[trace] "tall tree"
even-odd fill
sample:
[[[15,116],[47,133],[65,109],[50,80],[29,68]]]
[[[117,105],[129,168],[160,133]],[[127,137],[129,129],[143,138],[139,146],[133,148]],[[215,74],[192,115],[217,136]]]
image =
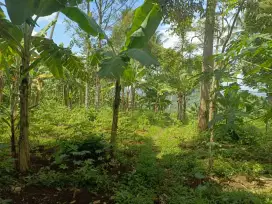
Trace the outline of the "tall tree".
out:
[[[3,72],[4,71],[0,70],[0,105],[2,103],[3,97],[4,82],[4,79]]]
[[[213,51],[215,23],[215,12],[217,1],[218,0],[208,0],[207,5],[205,17],[206,17],[205,24],[204,44],[203,55],[203,59],[202,70],[203,76],[201,81],[200,90],[200,103],[198,119],[198,127],[200,131],[204,131],[207,130],[208,126],[209,106],[209,101],[210,95],[209,96],[210,81],[210,74],[213,69],[214,64],[213,55]]]
[[[116,52],[110,41],[109,46],[111,47],[113,54],[111,57],[107,57],[102,63],[99,71],[99,75],[105,77],[110,77],[115,79],[115,93],[113,105],[113,116],[111,134],[111,140],[112,152],[114,156],[116,145],[117,134],[118,126],[118,121],[120,101],[121,86],[120,82],[120,78],[123,74],[124,70],[126,69],[131,58],[136,60],[143,64],[143,65],[150,66],[158,63],[152,57],[144,48],[147,43],[151,38],[155,32],[160,23],[162,18],[161,7],[157,4],[155,0],[146,0],[143,5],[137,8],[134,12],[134,16],[131,28],[127,33],[126,38],[125,45],[121,52],[119,53]]]
[[[90,68],[89,57],[90,59],[91,49],[90,35],[88,34],[86,34],[86,50],[87,48],[86,57],[86,70],[88,73],[88,69]],[[86,80],[85,89],[85,108],[88,109],[89,107],[89,79]],[[91,15],[90,10],[90,1],[87,0],[87,15],[89,16]]]
[[[99,26],[104,30],[111,30],[111,28],[118,20],[122,19],[122,12],[125,8],[125,10],[132,8],[136,1],[137,0],[94,0],[94,16],[97,20]],[[95,77],[95,107],[98,109],[101,105],[101,85],[100,78],[97,74]],[[102,49],[103,45],[101,40],[99,37],[98,42],[98,49]],[[99,71],[100,67],[97,67],[97,71]]]

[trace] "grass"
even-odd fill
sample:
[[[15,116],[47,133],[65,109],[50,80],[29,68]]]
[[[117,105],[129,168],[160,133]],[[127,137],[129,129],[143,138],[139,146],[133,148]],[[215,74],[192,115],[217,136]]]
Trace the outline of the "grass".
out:
[[[85,199],[86,203],[97,201],[122,204],[150,204],[158,203],[162,204],[219,203],[272,203],[271,195],[272,191],[271,146],[272,148],[271,135],[262,134],[263,130],[259,125],[249,124],[242,128],[247,129],[249,137],[251,127],[258,127],[261,133],[251,145],[238,142],[229,142],[218,140],[214,150],[214,166],[211,175],[207,173],[209,156],[208,151],[208,134],[199,135],[194,121],[186,125],[182,125],[169,115],[146,112],[120,113],[120,119],[118,141],[118,151],[114,160],[109,157],[108,150],[108,143],[110,132],[111,111],[107,109],[98,113],[94,111],[87,112],[80,108],[69,111],[63,107],[56,104],[45,104],[31,114],[31,133],[32,155],[35,158],[31,174],[18,176],[13,170],[12,165],[13,161],[8,160],[8,149],[3,147],[0,150],[1,158],[5,158],[0,163],[0,182],[2,186],[0,203],[12,198],[14,202],[23,198],[32,200],[28,196],[33,194],[40,199],[38,203],[54,203],[63,199],[67,202],[79,201],[80,197]],[[58,200],[42,201],[45,196],[53,199],[52,194],[58,195]],[[8,143],[7,131],[0,139],[3,144]],[[10,189],[10,185],[22,188],[19,194]],[[38,192],[32,192],[34,185]]]

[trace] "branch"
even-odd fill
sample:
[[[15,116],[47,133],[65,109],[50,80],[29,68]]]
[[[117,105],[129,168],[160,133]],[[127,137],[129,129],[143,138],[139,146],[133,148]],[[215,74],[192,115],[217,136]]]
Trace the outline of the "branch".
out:
[[[241,4],[239,6],[238,10],[232,23],[232,25],[229,32],[227,37],[223,45],[222,49],[222,53],[224,53],[227,45],[230,39],[235,25],[240,13],[245,2],[245,0],[243,0]]]

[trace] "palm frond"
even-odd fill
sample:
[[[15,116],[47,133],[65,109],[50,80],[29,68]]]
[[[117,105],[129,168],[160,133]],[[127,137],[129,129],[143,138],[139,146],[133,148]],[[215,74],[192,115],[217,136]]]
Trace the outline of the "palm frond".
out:
[[[39,54],[40,56],[37,60],[38,60],[46,65],[54,76],[58,78],[62,77],[64,76],[63,71],[64,73],[63,69],[65,69],[72,73],[74,77],[83,79],[84,80],[86,76],[84,65],[79,57],[75,56],[70,49],[59,46],[53,42],[54,41],[46,38],[45,38],[33,36],[32,39],[32,44],[35,48]]]
[[[0,19],[0,51],[4,51],[3,50],[8,48],[9,47],[13,49],[14,51],[20,55],[21,55],[23,48],[21,45],[21,42],[23,38],[23,33],[21,28],[20,27],[20,26],[13,25],[12,23],[5,19]]]

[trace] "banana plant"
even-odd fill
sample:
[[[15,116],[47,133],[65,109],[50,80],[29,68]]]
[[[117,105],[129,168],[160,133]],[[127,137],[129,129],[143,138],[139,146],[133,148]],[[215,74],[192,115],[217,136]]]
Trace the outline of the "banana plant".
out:
[[[130,30],[127,32],[126,37],[125,45],[121,51],[117,53],[109,40],[108,39],[108,43],[112,50],[112,55],[108,57],[103,60],[100,66],[101,68],[98,73],[100,77],[110,78],[115,80],[115,92],[113,106],[113,117],[112,122],[111,137],[110,141],[112,149],[112,156],[114,156],[116,145],[117,134],[118,126],[118,118],[120,102],[121,85],[120,80],[124,72],[128,67],[131,58],[139,62],[143,65],[148,67],[149,66],[158,64],[157,60],[151,55],[147,49],[147,44],[157,29],[162,19],[162,12],[161,7],[156,0],[145,0],[143,4],[139,7],[135,9],[132,24]]]
[[[141,86],[144,75],[145,77],[146,71],[146,67],[140,66],[140,64],[134,60],[131,60],[127,69],[123,72],[121,83],[123,86],[130,87],[130,91],[128,88],[127,97],[127,109],[129,109],[129,107],[132,111],[135,107],[136,90]],[[129,90],[131,93],[131,97],[130,108],[129,106]]]
[[[8,94],[11,97],[5,97],[10,105],[11,106],[5,105],[4,101],[0,105],[0,121],[2,121],[10,130],[11,136],[10,134],[10,139],[11,155],[14,160],[14,167],[17,168],[16,155],[17,155],[16,150],[16,142],[15,135],[17,123],[16,119],[17,117],[17,109],[19,96],[18,93],[18,80],[17,80],[19,72],[20,60],[19,56],[14,55],[13,51],[10,49],[5,52],[1,52],[0,61],[0,69],[5,77],[5,83],[7,88]]]
[[[71,70],[76,73],[80,70],[84,68],[80,60],[68,49],[58,46],[51,40],[38,36],[31,36],[35,26],[37,26],[37,20],[41,17],[50,15],[55,12],[60,12],[70,19],[78,24],[80,28],[90,35],[97,36],[101,38],[107,38],[105,34],[92,17],[88,16],[78,8],[76,6],[81,3],[81,0],[6,0],[5,4],[1,4],[2,7],[6,7],[10,20],[5,16],[3,11],[0,6],[0,51],[7,49],[12,49],[21,59],[19,87],[20,97],[20,126],[19,149],[18,161],[19,165],[19,171],[24,172],[30,168],[29,134],[29,119],[28,115],[29,109],[28,95],[29,91],[29,72],[40,63],[45,64],[50,70],[55,77],[62,77],[63,73],[63,69]],[[35,57],[35,53],[39,53],[39,57]]]

